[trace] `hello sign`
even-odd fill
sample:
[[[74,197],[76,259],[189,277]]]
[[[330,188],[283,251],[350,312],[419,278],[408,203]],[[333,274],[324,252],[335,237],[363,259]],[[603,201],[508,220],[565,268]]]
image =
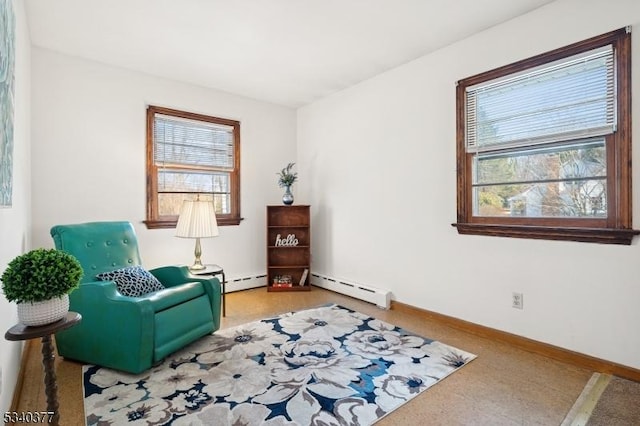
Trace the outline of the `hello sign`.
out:
[[[275,246],[297,246],[298,244],[298,239],[296,239],[295,234],[288,234],[288,236],[284,239],[282,239],[280,234],[277,234],[275,242]]]

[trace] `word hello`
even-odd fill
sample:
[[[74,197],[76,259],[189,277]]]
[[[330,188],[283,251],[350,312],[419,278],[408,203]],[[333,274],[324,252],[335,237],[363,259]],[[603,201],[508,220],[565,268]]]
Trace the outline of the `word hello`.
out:
[[[295,238],[295,234],[290,234],[285,238],[287,239],[282,239],[280,234],[277,234],[275,244],[275,246],[297,246],[298,244],[298,239]]]

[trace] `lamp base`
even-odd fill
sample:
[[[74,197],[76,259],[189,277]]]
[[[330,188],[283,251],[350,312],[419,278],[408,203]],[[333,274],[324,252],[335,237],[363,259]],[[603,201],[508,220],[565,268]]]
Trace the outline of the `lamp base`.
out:
[[[206,267],[202,264],[201,257],[202,251],[201,249],[200,238],[196,238],[196,243],[194,252],[195,256],[194,264],[188,268],[192,271],[201,271],[205,269]]]
[[[194,265],[190,266],[189,265],[189,270],[194,271],[201,271],[207,268],[201,263],[195,263]]]

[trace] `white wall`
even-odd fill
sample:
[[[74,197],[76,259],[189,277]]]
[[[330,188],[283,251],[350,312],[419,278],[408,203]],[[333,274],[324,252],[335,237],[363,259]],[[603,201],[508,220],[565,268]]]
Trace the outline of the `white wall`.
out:
[[[632,246],[620,246],[459,235],[451,225],[456,219],[455,82],[460,79],[628,25],[633,25],[633,56],[640,59],[640,3],[636,0],[559,0],[526,15],[500,25],[298,110],[298,163],[300,167],[300,190],[307,194],[313,211],[313,270],[329,276],[389,289],[398,301],[640,369],[640,250],[637,239]],[[640,229],[640,132],[634,126],[634,223]],[[633,122],[640,123],[640,66],[634,60],[633,79]],[[524,311],[511,308],[511,292],[524,292]]]
[[[30,248],[30,233],[29,229],[31,204],[30,177],[30,123],[30,93],[31,89],[30,72],[30,41],[23,1],[14,1],[14,8],[16,23],[16,48],[15,81],[13,175],[13,185],[12,206],[8,208],[0,208],[0,271],[4,271],[7,265],[12,259]],[[0,340],[0,370],[2,383],[0,387],[0,413],[7,411],[11,403],[19,369],[23,342],[7,342],[4,338]],[[0,294],[0,330],[2,334],[17,322],[16,304],[7,302],[4,294]]]
[[[281,202],[281,191],[277,184],[276,172],[295,157],[295,131],[296,116],[294,110],[195,86],[116,68],[34,47],[32,59],[33,89],[33,246],[53,247],[49,229],[56,224],[109,220],[127,220],[133,223],[137,231],[143,264],[149,268],[170,264],[189,264],[193,262],[194,240],[174,238],[175,229],[148,230],[144,225],[146,203],[145,140],[146,106],[150,104],[237,120],[241,121],[241,212],[244,219],[240,225],[221,227],[219,237],[202,240],[203,262],[222,264],[228,277],[264,272],[266,268],[264,240],[265,236],[265,205]]]

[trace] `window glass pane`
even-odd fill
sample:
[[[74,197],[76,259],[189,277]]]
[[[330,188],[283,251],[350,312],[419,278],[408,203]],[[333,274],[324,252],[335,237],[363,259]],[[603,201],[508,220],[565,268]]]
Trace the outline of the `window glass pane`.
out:
[[[475,216],[574,217],[606,217],[606,154],[604,138],[591,141],[490,155],[484,154],[475,156],[473,174],[474,180],[473,203]]]
[[[226,193],[230,192],[230,174],[222,172],[216,173],[193,171],[161,170],[158,171],[158,192],[177,192],[218,193]]]
[[[513,186],[503,185],[488,187],[478,187],[474,189],[474,200],[476,208],[475,216],[535,217],[605,218],[607,215],[605,179],[583,181],[569,181],[553,184],[549,183],[529,184],[520,186],[521,191],[506,199],[499,195],[513,192]]]
[[[598,177],[606,177],[606,160],[605,139],[599,139],[590,141],[573,143],[540,148],[524,149],[502,153],[488,153],[476,155],[474,163],[474,184],[488,184],[522,182],[558,179]]]
[[[183,200],[191,199],[195,199],[196,194],[200,194],[200,199],[213,199],[216,213],[221,214],[231,214],[231,205],[230,200],[231,194],[229,173],[211,173],[188,171],[164,170],[159,170],[158,175],[158,194],[159,212],[161,216],[168,215],[177,215]]]
[[[183,202],[187,200],[193,200],[196,198],[196,194],[190,193],[158,193],[158,202],[159,214],[162,216],[178,216]],[[230,194],[199,194],[199,199],[204,200],[213,200],[215,210],[216,214],[230,214]]]

